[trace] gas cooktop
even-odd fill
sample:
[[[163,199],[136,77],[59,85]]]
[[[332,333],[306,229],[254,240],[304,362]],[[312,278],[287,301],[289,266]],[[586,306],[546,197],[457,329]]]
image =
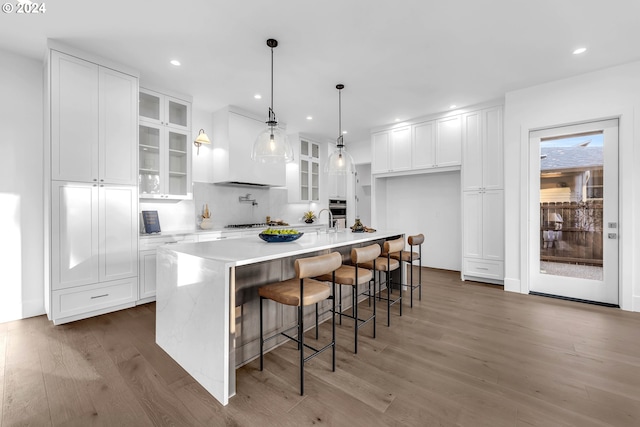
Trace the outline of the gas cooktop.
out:
[[[249,224],[233,224],[225,226],[225,228],[258,228],[267,227],[270,225],[267,223],[253,223]]]

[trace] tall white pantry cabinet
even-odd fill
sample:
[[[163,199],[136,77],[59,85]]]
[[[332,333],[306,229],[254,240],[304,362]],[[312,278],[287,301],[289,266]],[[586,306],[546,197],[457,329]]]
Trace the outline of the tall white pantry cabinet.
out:
[[[504,277],[504,231],[503,130],[502,106],[497,106],[463,114],[463,165],[462,169],[463,243],[463,258],[462,275],[463,279],[481,278],[484,282],[501,283]]]
[[[50,43],[46,61],[45,100],[45,309],[50,320],[59,324],[133,306],[137,298],[138,253],[137,174],[138,74],[99,58]]]

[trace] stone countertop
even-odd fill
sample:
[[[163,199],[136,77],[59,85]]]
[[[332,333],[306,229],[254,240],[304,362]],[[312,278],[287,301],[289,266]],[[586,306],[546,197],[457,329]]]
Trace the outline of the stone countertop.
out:
[[[228,265],[240,266],[317,251],[348,245],[363,243],[378,239],[382,239],[403,234],[399,231],[379,231],[372,233],[354,233],[350,231],[344,230],[336,232],[312,232],[306,233],[299,239],[292,242],[268,243],[260,239],[258,235],[226,240],[194,243],[179,243],[174,245],[162,247],[164,249],[201,258],[224,262]]]
[[[140,237],[150,238],[157,237],[178,236],[209,233],[232,233],[250,231],[254,230],[257,231],[263,230],[270,227],[265,226],[263,227],[231,228],[221,227],[223,228],[201,229],[169,230],[158,233],[140,233]],[[297,229],[314,228],[319,228],[326,227],[327,223],[314,223],[310,224],[304,223],[296,223],[285,226],[281,225],[271,226],[271,228],[293,228]]]

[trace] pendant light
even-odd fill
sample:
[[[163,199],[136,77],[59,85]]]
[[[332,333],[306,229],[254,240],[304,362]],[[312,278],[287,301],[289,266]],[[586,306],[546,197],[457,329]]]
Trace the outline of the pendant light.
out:
[[[271,105],[268,113],[267,128],[259,134],[254,143],[251,156],[252,160],[262,163],[280,163],[291,162],[294,158],[292,148],[285,133],[280,130],[273,109],[273,49],[279,45],[276,39],[268,39],[266,43],[271,50]]]
[[[335,89],[338,89],[339,99],[339,135],[337,139],[336,149],[329,157],[325,171],[333,175],[340,175],[353,173],[354,167],[354,163],[352,158],[346,150],[344,143],[341,125],[341,92],[344,87],[344,84],[337,84]]]

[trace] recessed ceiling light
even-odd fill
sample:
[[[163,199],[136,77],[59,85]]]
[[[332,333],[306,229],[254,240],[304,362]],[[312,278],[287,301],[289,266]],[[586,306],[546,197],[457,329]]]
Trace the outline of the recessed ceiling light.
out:
[[[585,47],[582,47],[575,49],[573,52],[574,55],[578,55],[583,53],[586,52],[587,49]]]
[[[454,104],[453,104],[449,106],[449,109],[454,109],[458,106]]]
[[[256,99],[260,99],[263,97],[259,94],[255,94],[254,97]]]
[[[175,60],[171,60],[170,63],[175,66],[179,66],[181,65],[180,61],[173,59]]]
[[[398,118],[394,118],[396,119],[393,121],[398,122],[400,122],[402,120]]]
[[[307,116],[306,118],[307,120],[311,120],[314,118],[311,116]]]

